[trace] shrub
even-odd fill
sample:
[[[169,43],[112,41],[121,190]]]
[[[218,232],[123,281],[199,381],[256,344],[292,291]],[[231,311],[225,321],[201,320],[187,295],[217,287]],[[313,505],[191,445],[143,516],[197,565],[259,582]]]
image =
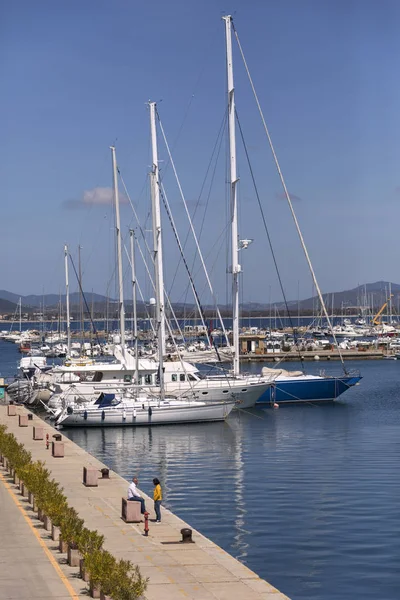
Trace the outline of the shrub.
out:
[[[61,518],[60,523],[60,528],[63,541],[64,541],[71,545],[76,545],[83,527],[84,520],[79,518],[77,511],[73,508],[68,506],[65,511]]]

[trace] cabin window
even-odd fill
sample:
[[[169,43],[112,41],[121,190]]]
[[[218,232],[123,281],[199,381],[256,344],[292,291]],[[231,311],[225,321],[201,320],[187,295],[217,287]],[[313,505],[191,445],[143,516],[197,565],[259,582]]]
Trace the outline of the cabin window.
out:
[[[171,381],[173,382],[177,382],[177,374],[172,374],[171,377]]]
[[[240,391],[244,392],[247,392],[247,388],[244,388]]]
[[[94,376],[92,380],[94,382],[101,382],[103,378],[103,372],[95,372]]]
[[[196,378],[191,374],[189,374],[188,377],[189,381],[196,381]]]
[[[145,384],[150,385],[151,385],[152,381],[151,376],[152,375],[149,374],[145,375]]]
[[[180,374],[180,379],[181,383],[183,381],[185,381],[185,374]]]
[[[223,390],[223,394],[227,394],[229,391],[230,390]]]
[[[124,382],[127,383],[131,383],[132,379],[132,376],[128,374],[124,375]]]
[[[203,391],[202,393],[203,395],[207,395],[209,393],[207,391]]]

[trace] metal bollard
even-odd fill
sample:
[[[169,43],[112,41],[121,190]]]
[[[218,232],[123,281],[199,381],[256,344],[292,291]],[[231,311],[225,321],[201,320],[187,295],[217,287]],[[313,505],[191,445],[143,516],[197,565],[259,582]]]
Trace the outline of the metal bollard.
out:
[[[149,520],[148,522],[149,517],[149,513],[146,511],[145,510],[144,517],[144,534],[147,538],[148,535],[149,529]]]
[[[48,451],[49,447],[49,435],[47,432],[46,437],[46,448]]]
[[[182,538],[181,543],[194,543],[192,539],[192,530],[189,528],[182,528],[181,531]]]

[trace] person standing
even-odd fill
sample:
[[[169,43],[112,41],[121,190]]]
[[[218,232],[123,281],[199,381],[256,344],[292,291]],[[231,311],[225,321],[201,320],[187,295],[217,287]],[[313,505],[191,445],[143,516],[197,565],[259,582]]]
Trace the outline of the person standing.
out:
[[[154,486],[155,486],[153,495],[154,503],[154,508],[156,515],[156,523],[161,523],[161,511],[162,495],[162,491],[159,479],[154,477],[153,482]]]
[[[143,515],[146,511],[144,498],[141,497],[137,489],[138,481],[137,477],[133,477],[132,481],[128,489],[128,501],[139,501],[141,504],[141,512]]]

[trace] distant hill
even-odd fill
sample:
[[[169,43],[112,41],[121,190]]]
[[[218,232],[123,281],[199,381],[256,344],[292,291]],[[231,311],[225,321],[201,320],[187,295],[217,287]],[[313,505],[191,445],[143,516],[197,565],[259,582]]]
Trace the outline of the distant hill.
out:
[[[332,307],[332,297],[334,309],[340,309],[346,307],[368,306],[378,308],[386,301],[389,295],[389,282],[381,281],[360,285],[353,289],[337,292],[323,293],[325,304],[330,308]],[[318,298],[315,296],[300,301],[300,311],[308,311],[313,309],[318,303]],[[391,283],[391,288],[393,296],[392,300],[393,306],[397,306],[397,300],[400,295],[400,284]],[[290,301],[290,308],[297,307],[297,301]],[[284,306],[280,302],[278,306]]]
[[[25,296],[9,292],[4,290],[0,290],[0,299],[6,300],[15,304],[17,304],[21,297],[22,306],[25,308],[39,308],[43,306],[51,308],[52,307],[57,307],[60,301],[60,296],[56,294],[34,295],[29,295]],[[102,295],[90,292],[85,292],[86,301],[90,304],[92,301],[97,304],[99,303],[103,304],[107,302],[107,298]],[[70,304],[79,304],[80,298],[79,293],[75,292],[70,295]],[[66,300],[66,295],[61,295],[61,301],[64,305]],[[109,301],[114,302],[114,300],[110,300]]]
[[[16,306],[16,304],[8,300],[1,298],[0,299],[0,313],[11,313],[15,312]]]
[[[385,302],[388,297],[389,283],[384,281],[360,285],[355,288],[338,292],[331,292],[323,294],[327,307],[331,310],[333,301],[333,307],[337,312],[343,308],[348,309],[353,306],[355,313],[356,307],[367,306],[377,309]],[[45,310],[57,311],[60,299],[58,294],[32,295],[23,296],[0,289],[0,313],[13,313],[20,298],[22,303],[22,312],[30,313],[42,311],[43,305]],[[117,308],[117,300],[111,299],[97,293],[85,292],[86,301],[90,311],[93,303],[94,314],[104,314],[108,303],[110,316]],[[281,313],[285,308],[284,303],[280,301],[272,304],[257,302],[243,303],[242,308],[244,314],[260,315],[267,314],[275,305]],[[306,314],[316,309],[319,305],[319,299],[315,296],[299,301],[299,309],[302,314]],[[194,304],[173,303],[174,310],[181,315],[196,312]],[[400,303],[400,284],[391,283],[393,308],[397,308]],[[76,313],[80,300],[80,294],[75,292],[69,295],[71,308]],[[298,307],[298,300],[289,300],[288,304],[289,310],[297,313]],[[132,312],[132,301],[128,299],[125,304],[127,313]],[[203,306],[209,315],[215,312],[215,306]],[[225,315],[230,313],[230,307],[220,306],[220,310]],[[144,306],[143,302],[138,302],[138,313],[144,312]],[[63,306],[65,306],[66,297],[62,294],[61,301]],[[83,311],[87,314],[86,305]]]

